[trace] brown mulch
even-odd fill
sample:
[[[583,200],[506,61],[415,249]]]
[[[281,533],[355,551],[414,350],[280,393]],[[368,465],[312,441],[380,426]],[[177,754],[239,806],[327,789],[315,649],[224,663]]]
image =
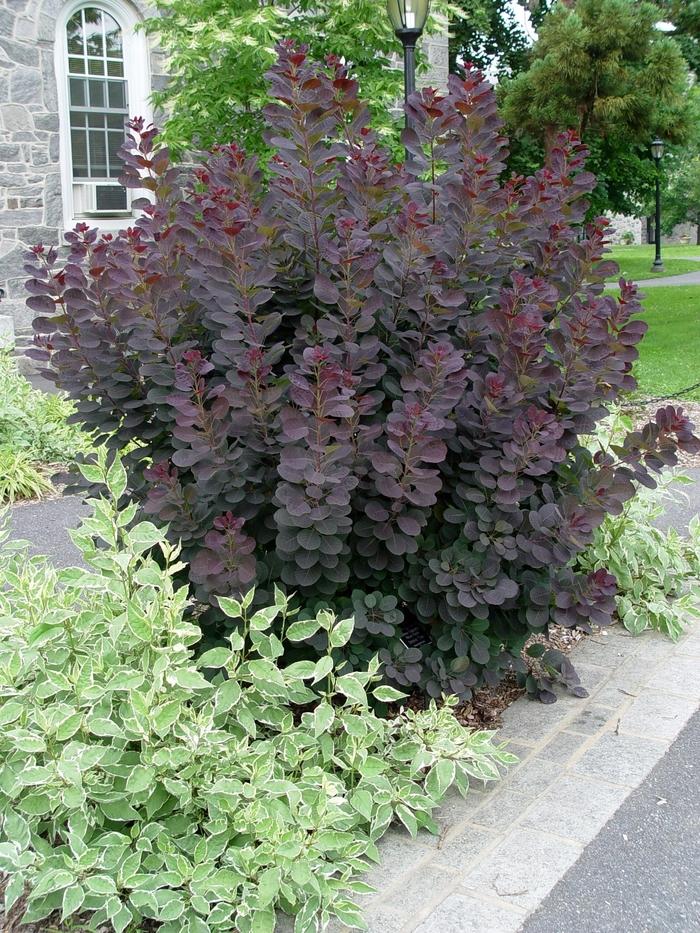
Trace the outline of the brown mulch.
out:
[[[470,700],[455,708],[455,715],[459,722],[467,728],[493,730],[499,728],[502,723],[502,714],[512,703],[525,694],[525,688],[518,686],[515,674],[507,673],[499,684],[493,687],[484,686],[477,689]],[[551,625],[548,640],[544,636],[534,635],[528,641],[526,647],[533,643],[541,642],[568,654],[576,644],[587,636],[582,632]],[[406,705],[415,710],[425,709],[426,697],[422,694],[415,693],[407,700]],[[390,714],[398,714],[399,705],[390,708]],[[529,664],[533,663],[533,658],[526,658]]]

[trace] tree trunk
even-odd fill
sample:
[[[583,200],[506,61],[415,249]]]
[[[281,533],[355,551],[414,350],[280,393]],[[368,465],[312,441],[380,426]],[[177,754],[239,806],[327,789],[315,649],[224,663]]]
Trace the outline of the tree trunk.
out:
[[[696,245],[700,246],[700,224],[699,222],[696,226]]]
[[[655,243],[655,232],[653,228],[653,216],[646,216],[646,228],[647,244],[651,244]]]
[[[545,126],[544,135],[545,159],[545,164],[549,164],[552,150],[555,148],[560,131],[559,127],[552,125]]]

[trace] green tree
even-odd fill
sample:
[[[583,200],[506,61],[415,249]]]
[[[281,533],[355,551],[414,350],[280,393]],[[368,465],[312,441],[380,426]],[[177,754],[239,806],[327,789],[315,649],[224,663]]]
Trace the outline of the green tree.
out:
[[[663,195],[663,217],[662,228],[665,233],[670,233],[677,224],[687,222],[698,225],[696,243],[700,246],[700,152],[697,146],[690,152],[676,153],[665,173],[665,181]]]
[[[191,0],[153,0],[157,15],[146,22],[147,31],[155,35],[168,58],[169,84],[153,95],[154,104],[166,112],[164,138],[177,151],[191,146],[208,147],[219,142],[241,141],[251,150],[263,149],[261,112],[268,99],[264,74],[275,59],[275,44],[285,38],[309,45],[312,57],[320,59],[331,53],[352,61],[362,84],[363,96],[371,102],[376,124],[386,132],[399,126],[401,118],[395,109],[402,92],[402,72],[390,58],[402,49],[392,30],[383,5],[374,0]],[[439,23],[434,15],[428,23],[428,32],[438,28]],[[437,13],[444,12],[445,2],[437,3]]]
[[[560,1],[544,16],[527,70],[504,83],[501,94],[503,112],[510,129],[520,135],[525,151],[531,150],[533,141],[546,151],[563,129],[574,128],[592,151],[589,166],[600,178],[593,196],[592,210],[629,210],[640,205],[654,175],[647,151],[650,139],[657,135],[672,143],[684,143],[691,134],[693,121],[688,95],[690,80],[687,64],[676,41],[656,28],[660,10],[655,4],[636,0],[580,0],[566,4]]]
[[[515,14],[511,0],[457,0],[454,6],[460,9],[462,16],[454,16],[450,26],[450,71],[457,70],[460,61],[470,62],[499,76],[513,76],[526,67],[528,50],[532,42]]]
[[[663,19],[672,23],[675,28],[673,34],[690,66],[696,74],[700,74],[700,0],[656,0]]]

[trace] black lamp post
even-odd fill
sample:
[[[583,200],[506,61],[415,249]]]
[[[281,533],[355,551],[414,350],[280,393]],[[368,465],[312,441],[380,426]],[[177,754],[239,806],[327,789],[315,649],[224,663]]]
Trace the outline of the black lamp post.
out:
[[[660,186],[660,165],[664,152],[664,144],[661,139],[657,138],[652,141],[650,148],[652,156],[656,164],[655,187],[655,257],[651,271],[654,272],[663,272],[664,268],[661,256],[661,209]]]
[[[406,101],[415,88],[415,54],[416,44],[424,29],[430,6],[430,0],[387,0],[387,11],[396,35],[402,43],[404,52],[404,97]],[[406,117],[406,127],[410,127],[410,119],[407,112]]]

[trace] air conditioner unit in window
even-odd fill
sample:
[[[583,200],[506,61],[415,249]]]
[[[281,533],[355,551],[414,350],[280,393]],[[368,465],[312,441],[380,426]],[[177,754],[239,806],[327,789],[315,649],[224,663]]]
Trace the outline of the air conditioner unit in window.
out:
[[[110,182],[102,183],[90,182],[88,183],[77,183],[73,185],[74,199],[74,209],[76,215],[104,217],[117,217],[131,214],[129,193],[120,185]]]

